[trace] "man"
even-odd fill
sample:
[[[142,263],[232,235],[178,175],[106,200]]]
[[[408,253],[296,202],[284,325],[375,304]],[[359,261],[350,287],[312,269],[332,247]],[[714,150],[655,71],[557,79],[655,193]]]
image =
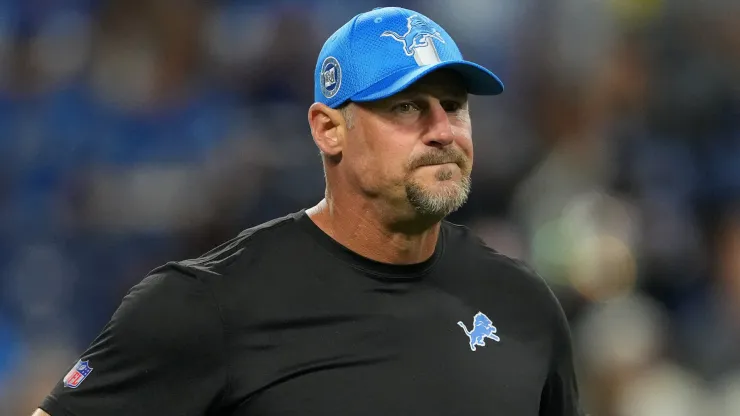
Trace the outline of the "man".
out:
[[[52,416],[135,415],[306,415],[579,415],[578,392],[572,366],[568,326],[558,302],[543,281],[523,266],[485,246],[465,228],[443,220],[467,200],[473,154],[467,94],[497,95],[504,87],[493,73],[463,59],[449,34],[424,15],[400,8],[381,8],[356,16],[330,37],[320,53],[315,74],[316,103],[309,108],[308,119],[315,142],[321,152],[327,181],[325,198],[316,206],[252,228],[197,259],[170,263],[158,268],[129,292],[107,326],[39,407]]]

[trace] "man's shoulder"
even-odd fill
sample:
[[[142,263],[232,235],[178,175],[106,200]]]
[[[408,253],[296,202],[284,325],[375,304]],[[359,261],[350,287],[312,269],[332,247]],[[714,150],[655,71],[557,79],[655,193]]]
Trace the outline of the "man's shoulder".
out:
[[[494,261],[506,263],[514,266],[517,261],[507,256],[485,243],[482,238],[469,227],[461,224],[455,223],[446,220],[442,222],[442,232],[445,239],[445,244],[448,251],[452,251],[458,258],[463,257],[473,262],[484,261]]]
[[[496,277],[495,281],[497,285],[510,283],[528,290],[527,292],[550,300],[554,297],[551,288],[545,279],[530,265],[524,260],[507,255],[497,250],[486,243],[470,227],[445,220],[442,225],[449,243],[448,250],[453,252],[453,257],[475,269],[484,270],[489,277]]]
[[[247,261],[257,258],[265,258],[262,253],[279,253],[278,247],[295,238],[297,229],[294,225],[300,213],[292,213],[281,217],[278,217],[246,229],[242,230],[232,238],[223,242],[210,250],[194,258],[171,261],[154,270],[155,273],[159,269],[171,269],[186,270],[201,276],[218,276],[229,274],[240,262]]]

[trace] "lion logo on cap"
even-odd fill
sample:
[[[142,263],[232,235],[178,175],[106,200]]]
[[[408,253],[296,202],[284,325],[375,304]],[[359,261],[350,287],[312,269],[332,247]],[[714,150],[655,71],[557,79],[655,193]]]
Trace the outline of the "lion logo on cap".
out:
[[[419,48],[428,47],[435,48],[432,39],[436,39],[443,43],[446,43],[439,30],[433,26],[432,22],[422,16],[417,15],[413,15],[407,18],[407,30],[405,34],[401,35],[393,31],[385,31],[380,35],[390,37],[403,44],[405,54],[412,57]]]

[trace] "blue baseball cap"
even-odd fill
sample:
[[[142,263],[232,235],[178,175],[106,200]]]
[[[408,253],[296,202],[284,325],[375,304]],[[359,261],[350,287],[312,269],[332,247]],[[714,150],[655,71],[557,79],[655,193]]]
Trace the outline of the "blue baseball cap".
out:
[[[443,68],[448,68],[460,73],[469,93],[475,95],[497,95],[503,92],[505,86],[496,75],[481,65],[464,60],[456,44],[446,31],[427,17],[415,11],[397,7],[383,7],[357,15],[331,35],[321,49],[315,70],[315,100],[335,109],[349,100],[359,102],[379,100],[396,94],[431,72]]]

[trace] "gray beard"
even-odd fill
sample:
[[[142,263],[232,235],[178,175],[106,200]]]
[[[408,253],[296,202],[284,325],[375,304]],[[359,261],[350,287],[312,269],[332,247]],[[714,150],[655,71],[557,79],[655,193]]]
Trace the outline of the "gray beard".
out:
[[[440,191],[433,192],[425,188],[415,181],[406,181],[405,188],[408,200],[417,213],[425,216],[438,217],[443,218],[461,208],[467,201],[471,187],[471,180],[470,176],[463,176],[462,181],[458,183],[451,184]],[[441,181],[450,179],[452,175],[451,171],[441,170],[437,175],[437,179]]]

